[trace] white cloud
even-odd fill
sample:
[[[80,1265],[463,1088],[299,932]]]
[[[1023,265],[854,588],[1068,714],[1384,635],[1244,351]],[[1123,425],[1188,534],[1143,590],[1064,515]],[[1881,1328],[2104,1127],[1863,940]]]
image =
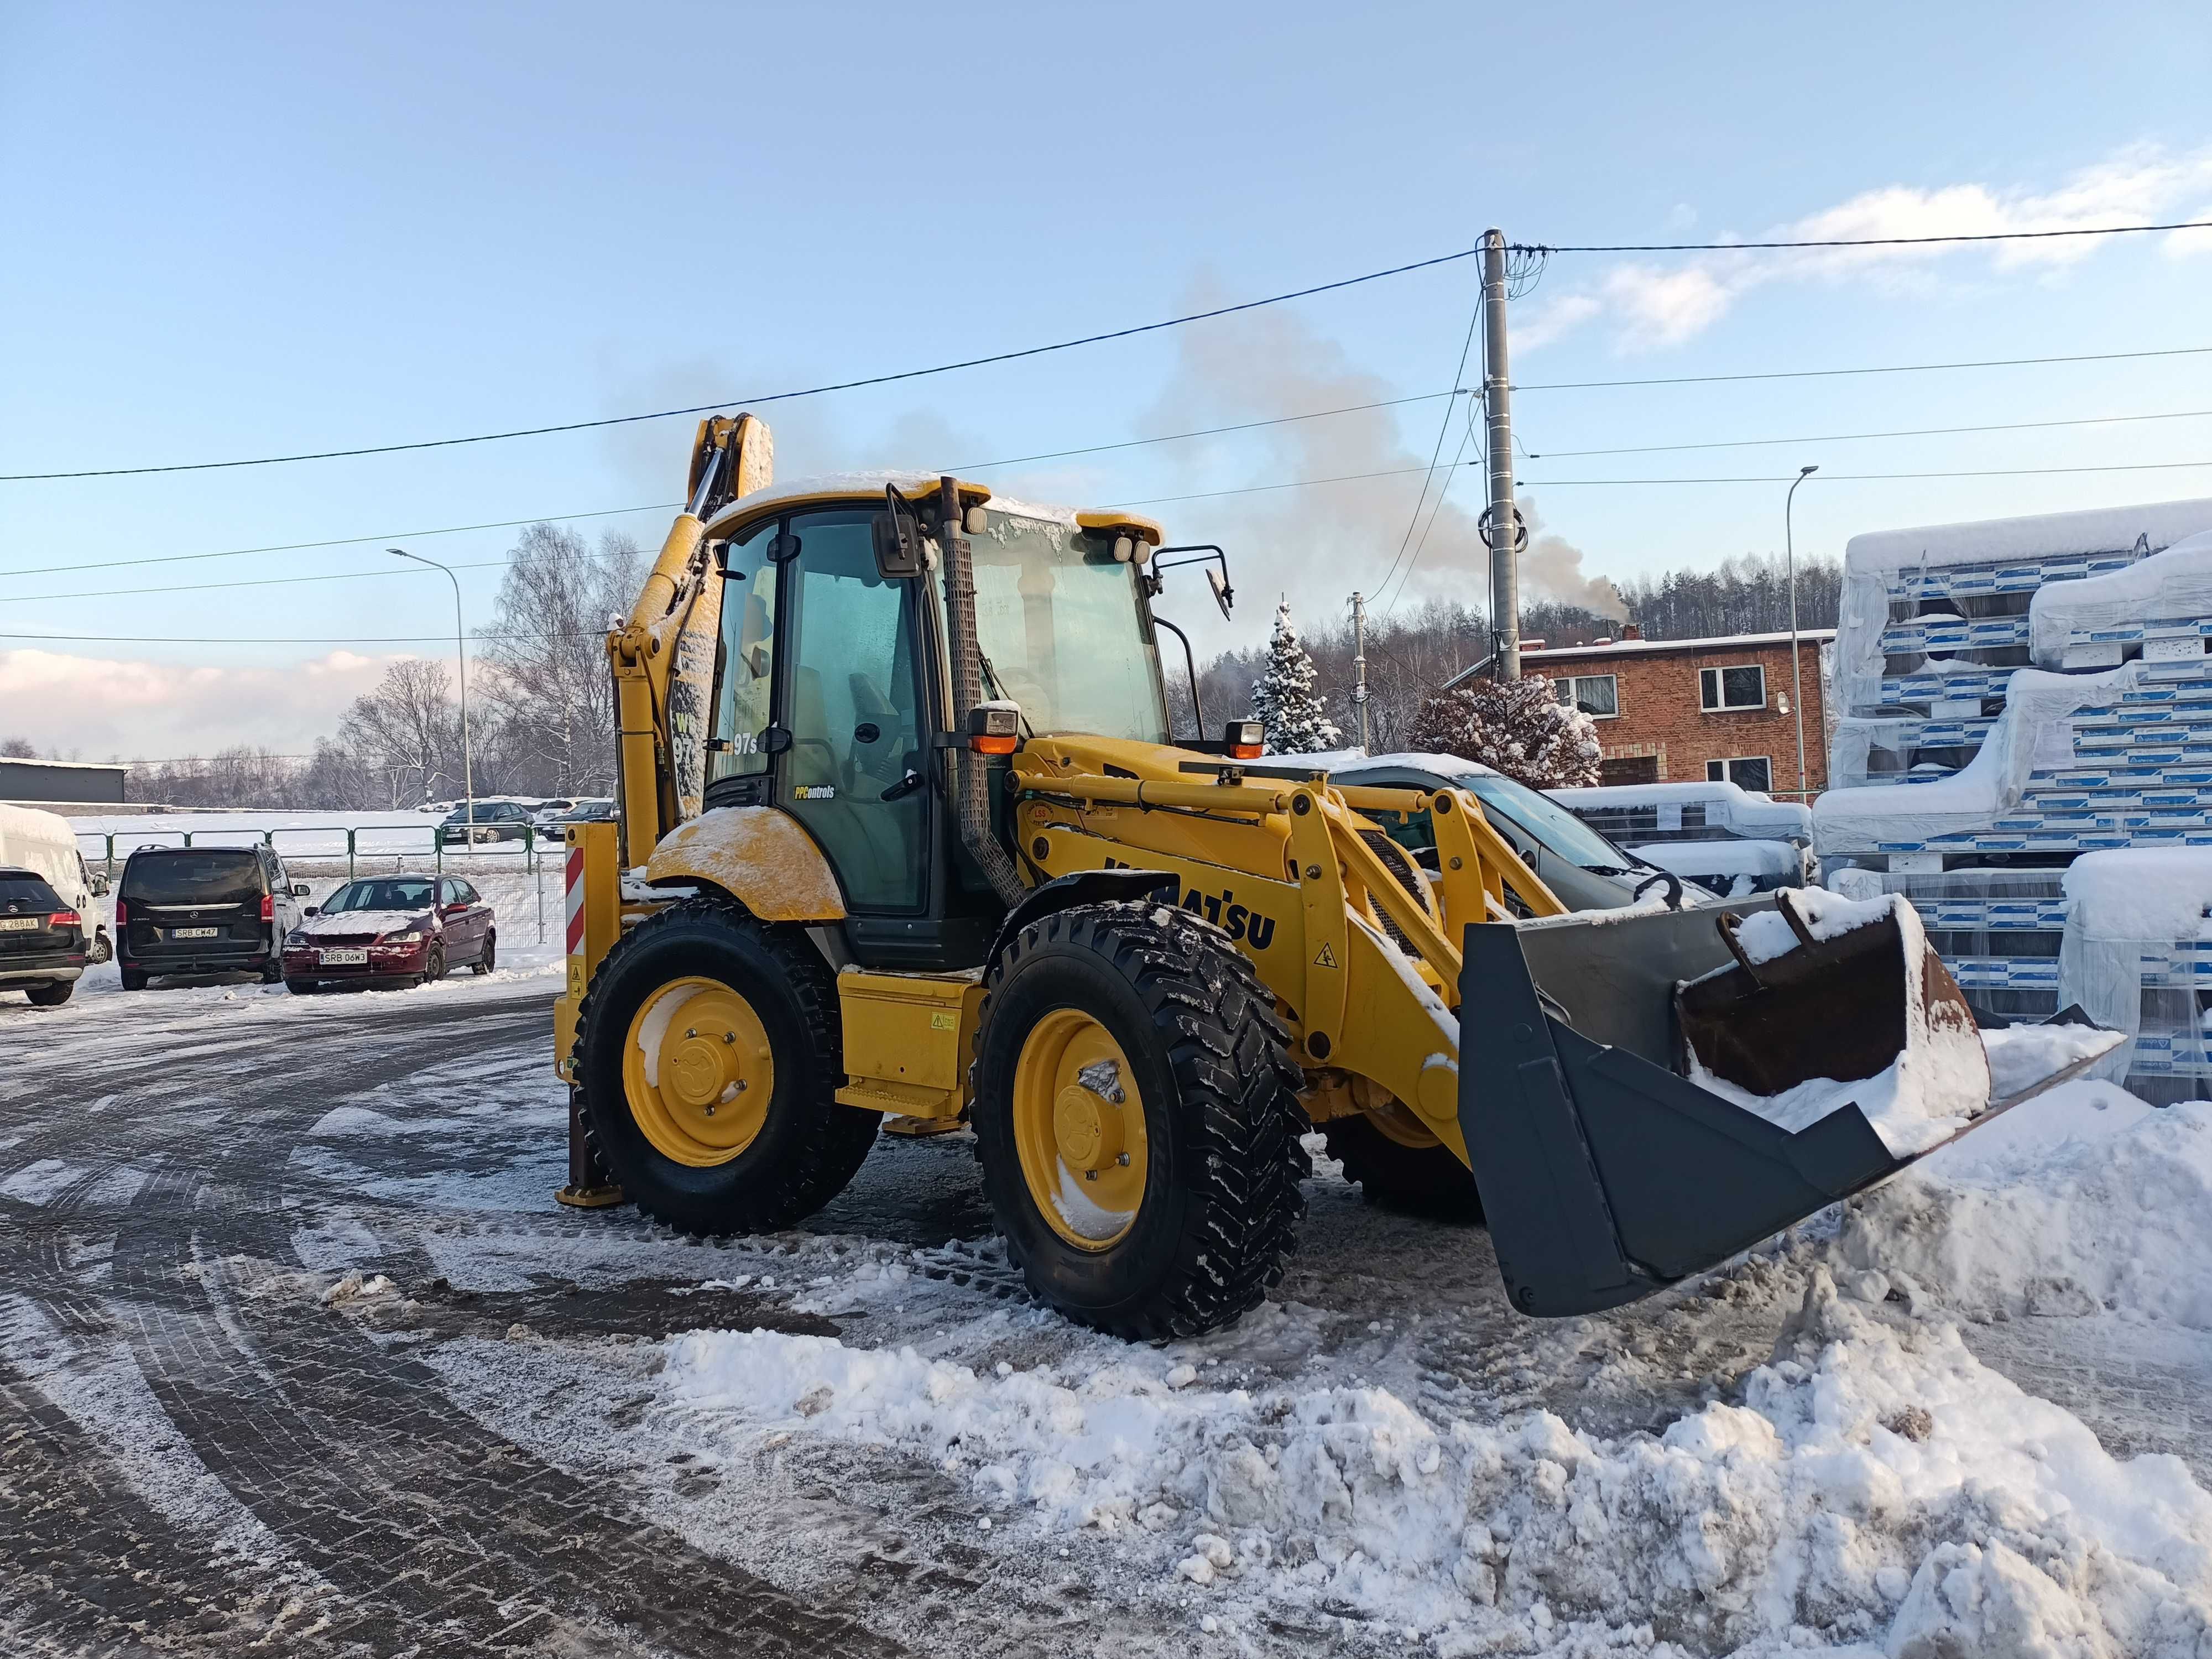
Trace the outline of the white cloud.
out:
[[[339,650],[304,662],[264,667],[214,666],[94,657],[35,648],[0,650],[0,737],[26,737],[43,752],[52,748],[90,757],[160,758],[204,754],[239,743],[259,744],[283,753],[307,753],[316,736],[331,733],[348,703],[374,685],[389,660]]]
[[[1981,260],[1998,270],[2039,268],[2056,271],[2081,264],[2111,245],[2106,239],[2077,236],[1992,243],[1712,252],[1670,262],[1621,264],[1559,295],[1533,322],[1540,343],[1601,315],[1616,327],[1618,347],[1631,351],[1680,344],[1715,324],[1745,293],[1785,279],[1867,283],[1888,288],[1928,284],[1962,260]],[[2133,146],[2075,173],[2049,191],[2001,190],[1975,182],[1932,187],[1888,185],[1870,190],[1745,240],[1838,240],[2072,230],[2212,215],[2187,209],[2212,186],[2212,149],[2178,156],[2154,146]],[[2162,240],[2169,256],[2212,251],[2212,231],[2172,233]]]

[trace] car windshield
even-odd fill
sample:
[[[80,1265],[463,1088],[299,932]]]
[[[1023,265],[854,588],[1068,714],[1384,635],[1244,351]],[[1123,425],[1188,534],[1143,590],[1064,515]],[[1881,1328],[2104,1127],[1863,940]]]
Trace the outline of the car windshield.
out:
[[[352,881],[338,889],[321,907],[325,913],[351,911],[398,911],[420,910],[430,908],[434,884],[430,879],[387,878]]]
[[[1582,868],[1601,872],[1620,872],[1637,867],[1640,862],[1553,799],[1534,790],[1495,772],[1463,775],[1459,781],[1487,808],[1494,808]]]
[[[1085,532],[1059,522],[991,510],[984,532],[972,538],[979,641],[987,661],[991,694],[1018,702],[1030,730],[1040,734],[1067,732],[1164,744],[1170,738],[1154,646],[1142,617],[1143,598],[1137,567],[1114,560],[1111,538]]]
[[[258,900],[263,887],[256,856],[244,850],[138,854],[126,866],[125,898],[149,903],[208,904],[242,903]]]

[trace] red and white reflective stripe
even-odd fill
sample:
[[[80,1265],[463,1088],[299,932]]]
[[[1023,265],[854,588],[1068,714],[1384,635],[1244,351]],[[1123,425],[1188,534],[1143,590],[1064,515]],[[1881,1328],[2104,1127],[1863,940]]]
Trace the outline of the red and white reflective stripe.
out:
[[[567,949],[569,955],[581,955],[584,950],[585,931],[585,857],[580,847],[573,846],[567,851],[565,873],[566,890]]]

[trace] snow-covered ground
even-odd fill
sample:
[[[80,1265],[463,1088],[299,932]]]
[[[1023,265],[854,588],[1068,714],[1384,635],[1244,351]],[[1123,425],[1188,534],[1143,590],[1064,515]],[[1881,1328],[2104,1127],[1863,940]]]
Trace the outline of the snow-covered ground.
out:
[[[756,1486],[829,1482],[843,1512],[928,1503],[921,1529],[1022,1572],[1067,1573],[1130,1607],[1186,1624],[1198,1652],[1584,1653],[2204,1656],[2212,1646],[2212,1451],[2117,1456],[2086,1423],[1986,1364],[1984,1337],[2027,1323],[2043,1352],[2154,1351],[2212,1394],[2212,1105],[2154,1110],[2107,1085],[2074,1084],[2021,1109],[1895,1182],[1696,1287],[1597,1320],[1522,1322],[1502,1308],[1483,1236],[1376,1212],[1319,1158],[1306,1250],[1277,1299],[1229,1331],[1197,1341],[1138,1348],[1087,1334],[1025,1301],[994,1240],[944,1237],[900,1212],[968,1171],[965,1137],[880,1149],[860,1184],[898,1164],[902,1193],[841,1200],[808,1232],[720,1244],[706,1258],[626,1220],[562,1237],[449,1226],[425,1242],[440,1278],[471,1294],[516,1293],[551,1273],[591,1286],[684,1273],[653,1297],[750,1304],[750,1321],[679,1331],[649,1347],[555,1339],[523,1328],[422,1351],[466,1410],[550,1462],[630,1486],[646,1514],[756,1571],[797,1571],[798,1540],[758,1535]],[[335,1188],[382,1143],[434,1127],[348,1107],[325,1119],[306,1172]],[[315,1289],[374,1269],[377,1218],[297,1237]],[[402,1340],[419,1286],[361,1279],[337,1292],[357,1317]],[[465,1204],[501,1208],[502,1196],[475,1175]]]
[[[88,996],[53,1014],[0,1006],[0,1041],[35,1031],[42,1056],[98,1063],[118,1079],[39,1108],[114,1115],[169,1109],[99,1092],[143,1085],[133,1057],[159,1055],[178,1110],[202,1111],[257,1075],[256,1029],[306,1078],[327,1048],[332,1070],[283,1164],[282,1260],[210,1252],[193,1267],[258,1312],[346,1325],[426,1369],[455,1412],[696,1549],[797,1592],[830,1594],[858,1561],[961,1580],[950,1624],[898,1626],[896,1598],[866,1618],[923,1651],[998,1651],[1585,1655],[2118,1656],[2206,1659],[2212,1637],[2212,1104],[2154,1109],[2109,1084],[2065,1085],[1705,1280],[1597,1318],[1530,1322],[1505,1307],[1486,1233],[1377,1210],[1318,1156],[1301,1254],[1266,1307],[1206,1340],[1141,1348],[1095,1336],[1029,1303],[992,1231],[966,1134],[881,1143],[851,1188],[803,1231],[702,1246],[617,1212],[560,1211],[564,1097],[535,1036],[478,1051],[454,1025],[436,1062],[369,1087],[348,1077],[378,1040],[349,1021],[392,1004],[213,987],[135,1000],[149,1017],[115,1020],[113,1000]],[[67,1141],[46,1152],[0,1151],[0,1200],[46,1211],[91,1179]],[[553,989],[551,977],[489,985],[466,976],[408,997],[483,998],[488,1010]],[[299,1019],[331,1021],[326,1044],[289,1041]],[[1070,1607],[1097,1639],[1074,1644]]]

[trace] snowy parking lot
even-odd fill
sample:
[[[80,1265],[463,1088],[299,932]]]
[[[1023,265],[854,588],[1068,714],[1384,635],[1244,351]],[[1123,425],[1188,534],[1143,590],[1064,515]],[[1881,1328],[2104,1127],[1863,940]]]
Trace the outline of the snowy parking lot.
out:
[[[1030,1303],[993,1236],[967,1134],[881,1142],[851,1188],[803,1231],[702,1245],[616,1212],[562,1210],[564,1095],[550,1073],[550,971],[503,971],[403,994],[309,999],[222,984],[0,1011],[0,1630],[9,1651],[707,1653],[1782,1653],[2212,1654],[2212,1108],[2148,1109],[2109,1085],[2068,1085],[1887,1188],[1705,1281],[1603,1317],[1532,1322],[1506,1308],[1484,1232],[1378,1211],[1317,1158],[1300,1255],[1266,1308],[1215,1337],[1152,1349],[1097,1338]]]

